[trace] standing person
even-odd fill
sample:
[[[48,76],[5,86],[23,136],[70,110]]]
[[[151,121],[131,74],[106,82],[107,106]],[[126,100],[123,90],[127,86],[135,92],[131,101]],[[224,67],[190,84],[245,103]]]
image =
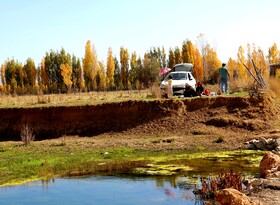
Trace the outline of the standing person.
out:
[[[167,94],[168,98],[172,98],[173,96],[172,80],[173,78],[171,74],[168,78],[168,79]]]
[[[228,91],[228,80],[230,77],[228,70],[225,66],[227,65],[224,63],[223,63],[221,68],[218,69],[218,75],[217,80],[220,84],[220,91],[223,93],[227,93]]]

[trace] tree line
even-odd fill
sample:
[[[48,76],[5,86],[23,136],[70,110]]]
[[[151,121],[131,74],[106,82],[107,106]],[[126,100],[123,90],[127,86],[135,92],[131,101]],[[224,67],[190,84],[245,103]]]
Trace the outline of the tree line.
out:
[[[89,39],[86,43],[84,58],[80,59],[66,52],[63,48],[59,51],[50,50],[42,59],[41,64],[36,67],[32,58],[28,58],[24,65],[14,59],[7,59],[1,66],[1,77],[2,83],[0,90],[3,93],[29,94],[48,93],[60,93],[109,90],[138,89],[143,89],[159,83],[162,78],[159,74],[160,69],[166,67],[173,68],[175,64],[182,63],[191,63],[194,65],[193,74],[196,79],[205,83],[216,83],[217,69],[221,66],[221,62],[218,57],[216,52],[205,39],[203,35],[199,35],[195,45],[189,40],[183,41],[181,48],[177,46],[174,48],[170,48],[167,55],[164,47],[153,47],[145,53],[143,57],[137,56],[136,52],[129,53],[128,49],[121,47],[119,53],[119,58],[113,55],[112,49],[108,48],[107,60],[106,64],[98,60],[97,53],[93,44]],[[275,63],[279,63],[279,51],[275,42],[269,49],[268,56],[265,56],[262,50],[254,45],[247,44],[247,51],[240,45],[237,54],[237,60],[230,58],[227,63],[230,74],[235,78],[242,79],[247,79],[249,76],[245,66],[252,68],[251,58],[258,68],[262,70],[263,75],[269,75],[269,69],[268,64]]]

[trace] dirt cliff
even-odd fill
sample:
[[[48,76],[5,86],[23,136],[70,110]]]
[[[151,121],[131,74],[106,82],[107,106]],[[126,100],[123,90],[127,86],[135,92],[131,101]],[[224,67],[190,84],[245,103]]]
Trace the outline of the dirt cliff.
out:
[[[20,132],[24,125],[29,124],[33,131],[37,140],[56,138],[65,135],[90,136],[96,136],[104,133],[121,132],[128,132],[137,134],[142,133],[160,133],[184,130],[187,133],[194,132],[202,128],[211,127],[227,129],[234,131],[242,130],[251,132],[265,130],[271,128],[271,121],[278,114],[278,110],[270,96],[265,95],[257,98],[249,97],[208,97],[181,99],[153,100],[149,101],[128,101],[117,103],[94,105],[59,107],[25,108],[18,108],[0,109],[1,120],[0,129],[0,140],[20,140]]]

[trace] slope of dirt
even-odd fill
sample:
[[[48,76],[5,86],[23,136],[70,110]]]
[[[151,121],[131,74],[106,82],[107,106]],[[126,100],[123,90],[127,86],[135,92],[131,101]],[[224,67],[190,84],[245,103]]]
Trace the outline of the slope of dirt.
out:
[[[28,124],[32,128],[36,140],[53,139],[63,136],[75,136],[84,137],[81,139],[94,141],[94,146],[98,148],[105,148],[122,146],[141,149],[153,149],[157,150],[168,149],[237,149],[246,141],[255,138],[273,128],[273,124],[277,118],[279,110],[274,101],[269,95],[265,94],[257,98],[251,97],[231,97],[227,96],[209,97],[203,97],[180,99],[174,99],[146,101],[129,101],[118,103],[82,106],[58,107],[30,108],[22,108],[0,109],[0,114],[2,118],[0,126],[0,140],[20,140],[20,132],[24,125]]]

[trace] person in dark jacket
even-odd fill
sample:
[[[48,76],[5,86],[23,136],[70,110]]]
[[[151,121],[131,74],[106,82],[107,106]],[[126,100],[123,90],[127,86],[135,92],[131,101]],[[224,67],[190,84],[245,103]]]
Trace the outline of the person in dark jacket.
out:
[[[196,92],[193,87],[186,83],[184,93],[184,97],[193,97],[197,96]]]
[[[202,82],[198,82],[197,85],[196,90],[196,94],[197,96],[201,96],[202,95],[204,91],[204,87],[202,86]]]

